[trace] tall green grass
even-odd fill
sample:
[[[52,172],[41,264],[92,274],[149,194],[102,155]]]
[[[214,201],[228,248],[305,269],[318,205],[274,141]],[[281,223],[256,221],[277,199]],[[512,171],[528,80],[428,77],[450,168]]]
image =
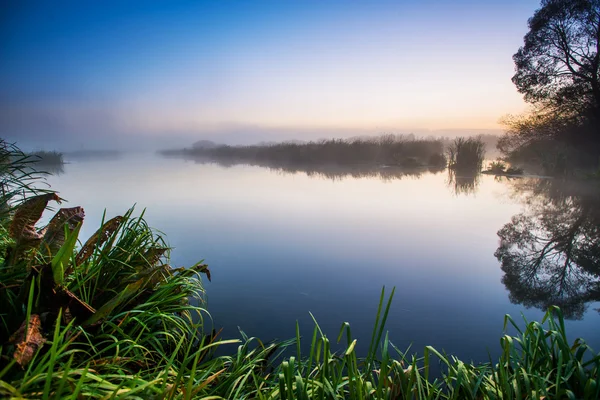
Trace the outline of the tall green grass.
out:
[[[454,357],[427,346],[420,356],[398,349],[383,331],[393,293],[388,298],[384,312],[380,319],[384,296],[383,290],[371,341],[370,349],[366,357],[362,358],[355,353],[356,341],[353,337],[348,323],[342,325],[337,341],[345,340],[347,347],[342,353],[332,353],[329,339],[322,333],[317,322],[308,355],[303,358],[297,338],[298,355],[281,363],[274,373],[277,386],[272,380],[256,378],[257,398],[266,399],[505,399],[560,399],[564,398],[597,399],[600,394],[600,354],[594,352],[579,338],[571,345],[567,340],[562,313],[555,307],[550,309],[541,322],[525,322],[524,330],[509,316],[505,317],[504,329],[512,328],[518,332],[516,336],[505,335],[501,339],[502,354],[498,361],[476,365],[464,362]],[[442,374],[434,376],[432,370],[441,364]]]
[[[367,338],[354,338],[349,323],[342,324],[336,339],[330,339],[315,320],[309,347],[305,347],[297,325],[295,338],[283,342],[265,343],[242,333],[239,339],[223,339],[214,330],[205,303],[201,274],[211,275],[207,266],[201,262],[189,268],[172,268],[169,263],[169,247],[162,235],[148,226],[142,216],[134,216],[133,210],[103,222],[96,233],[78,245],[79,233],[85,215],[80,207],[61,209],[45,228],[33,227],[48,204],[59,199],[52,193],[33,193],[23,201],[17,198],[4,199],[10,206],[10,211],[2,217],[3,258],[0,267],[0,397],[22,399],[328,399],[576,399],[596,399],[600,397],[600,355],[592,351],[582,339],[568,343],[562,312],[553,306],[541,322],[524,322],[524,328],[507,316],[503,325],[518,332],[515,336],[506,335],[501,338],[502,354],[497,361],[474,366],[427,346],[420,355],[396,347],[384,328],[392,305],[394,290],[388,295],[382,290],[367,353],[359,356],[356,350],[358,341]],[[344,351],[332,351],[333,342],[344,343]],[[441,376],[431,372],[441,364]]]
[[[516,336],[505,335],[501,339],[502,354],[497,362],[474,365],[426,346],[420,357],[397,348],[390,340],[384,327],[392,296],[385,300],[383,291],[367,357],[356,355],[356,342],[348,323],[342,324],[337,340],[346,344],[344,351],[332,352],[332,342],[316,323],[309,348],[303,350],[298,328],[295,342],[265,345],[257,339],[244,336],[236,349],[226,356],[207,357],[212,347],[227,345],[233,341],[202,341],[196,346],[180,342],[170,354],[164,354],[160,362],[144,355],[95,358],[95,344],[73,340],[73,325],[56,325],[45,352],[38,352],[29,367],[20,372],[20,379],[6,379],[15,366],[13,361],[0,372],[0,395],[22,398],[122,398],[301,399],[493,399],[554,398],[597,399],[600,394],[599,377],[600,355],[593,353],[583,340],[577,339],[572,345],[568,343],[560,310],[552,307],[541,322],[525,322],[524,329],[509,317],[505,317],[505,328],[511,327],[518,332]],[[296,354],[275,363],[271,361],[281,346],[296,347]],[[113,341],[114,347],[123,347],[124,354],[135,344],[122,339]],[[439,376],[431,372],[440,365],[443,370]]]
[[[0,217],[5,221],[8,217],[8,212],[23,201],[29,196],[39,193],[45,192],[47,188],[44,182],[46,173],[36,170],[33,166],[37,163],[37,159],[28,155],[23,152],[13,143],[8,142],[0,137]]]

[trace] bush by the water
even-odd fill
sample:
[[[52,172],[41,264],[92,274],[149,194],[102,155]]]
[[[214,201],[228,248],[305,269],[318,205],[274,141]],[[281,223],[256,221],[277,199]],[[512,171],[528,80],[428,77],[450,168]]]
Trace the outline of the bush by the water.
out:
[[[491,163],[490,163],[486,172],[496,173],[500,174],[505,173],[508,168],[508,167],[505,162],[499,161],[495,161]]]
[[[594,122],[575,122],[568,120],[563,120],[560,116],[546,113],[540,113],[529,115],[507,117],[504,122],[507,128],[506,133],[498,142],[498,148],[506,155],[506,159],[512,163],[524,164],[530,169],[542,174],[558,177],[578,177],[600,166],[600,147],[592,143],[587,143],[586,138],[591,135],[585,132],[592,130],[598,131],[598,125],[592,126]]]
[[[448,147],[448,151],[449,167],[459,172],[469,172],[476,173],[480,172],[482,167],[485,156],[485,145],[481,139],[477,137],[457,137]]]
[[[36,161],[40,164],[47,165],[62,165],[64,162],[62,153],[54,151],[37,151],[28,154],[31,156],[31,159]]]
[[[498,160],[490,163],[488,167],[484,172],[489,174],[502,175],[523,175],[523,169],[518,167],[510,166],[502,161]]]

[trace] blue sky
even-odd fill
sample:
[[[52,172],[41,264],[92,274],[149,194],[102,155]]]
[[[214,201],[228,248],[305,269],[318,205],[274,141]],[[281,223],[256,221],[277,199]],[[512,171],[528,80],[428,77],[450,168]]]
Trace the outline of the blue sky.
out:
[[[152,1],[4,2],[0,16],[0,135],[95,135],[99,132],[136,135],[185,134],[247,126],[256,129],[328,129],[403,130],[418,129],[498,128],[498,119],[505,114],[523,111],[524,104],[510,81],[514,69],[511,57],[521,44],[528,20],[540,3],[526,0],[482,1],[325,1],[247,1]]]

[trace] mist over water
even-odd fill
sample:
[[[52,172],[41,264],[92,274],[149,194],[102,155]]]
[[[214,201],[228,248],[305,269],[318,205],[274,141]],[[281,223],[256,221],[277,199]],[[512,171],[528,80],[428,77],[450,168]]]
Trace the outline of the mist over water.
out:
[[[313,324],[308,312],[312,312],[330,338],[335,338],[342,322],[349,321],[361,352],[366,350],[382,286],[397,288],[387,327],[391,341],[403,350],[411,344],[417,352],[428,344],[463,358],[483,362],[498,354],[498,340],[506,313],[518,319],[521,312],[528,319],[540,319],[544,311],[509,291],[502,281],[506,274],[496,254],[500,244],[497,233],[517,214],[528,211],[526,202],[515,194],[515,183],[485,175],[472,182],[453,179],[446,171],[409,173],[401,171],[380,173],[287,171],[253,166],[206,164],[147,155],[130,155],[110,160],[66,163],[63,172],[47,180],[69,202],[66,206],[83,205],[87,217],[80,237],[89,237],[99,226],[105,207],[108,218],[124,212],[135,203],[138,214],[144,210],[150,225],[163,231],[172,247],[172,266],[190,266],[203,258],[211,268],[212,282],[206,282],[208,306],[215,328],[224,327],[223,337],[238,337],[238,328],[263,340],[292,338],[297,320],[304,336],[310,334]],[[598,303],[591,297],[584,298],[578,318],[567,321],[567,330],[572,337],[585,337],[593,348],[600,348]]]

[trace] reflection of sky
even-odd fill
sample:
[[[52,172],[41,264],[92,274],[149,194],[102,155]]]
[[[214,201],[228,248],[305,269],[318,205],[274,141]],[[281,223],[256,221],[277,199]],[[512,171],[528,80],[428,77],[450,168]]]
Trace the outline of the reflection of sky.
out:
[[[203,257],[211,268],[214,282],[207,284],[210,311],[218,326],[225,325],[225,337],[235,336],[239,325],[248,333],[265,339],[293,337],[296,319],[307,329],[312,326],[308,313],[312,311],[329,335],[334,338],[342,321],[350,321],[354,335],[359,335],[359,347],[368,342],[381,286],[398,288],[388,324],[392,341],[402,349],[412,342],[417,350],[431,344],[464,357],[487,361],[487,349],[497,350],[504,314],[511,313],[517,320],[522,310],[528,318],[541,318],[542,312],[511,305],[501,280],[502,272],[494,254],[498,244],[496,233],[521,207],[509,200],[505,187],[489,176],[483,176],[476,196],[456,196],[447,186],[445,173],[385,182],[374,179],[346,179],[339,182],[310,178],[303,174],[283,175],[259,168],[238,166],[230,168],[157,158],[125,159],[113,162],[92,162],[66,165],[65,174],[49,179],[53,186],[73,205],[83,205],[87,216],[82,235],[87,238],[97,227],[104,207],[108,208],[109,217],[124,211],[136,201],[139,208],[148,207],[146,216],[151,225],[161,229],[175,248],[171,257],[174,265],[191,265]],[[568,328],[572,336],[582,336],[598,349],[599,316],[592,309],[582,321],[568,321]]]
[[[538,0],[484,1],[463,0],[451,2],[430,0],[369,2],[321,1],[284,2],[280,1],[245,2],[241,1],[114,2],[20,3],[7,8],[0,22],[0,80],[4,130],[71,130],[82,135],[82,128],[134,132],[188,131],[223,123],[232,123],[269,126],[300,126],[440,128],[495,128],[499,116],[522,109],[522,101],[510,81],[513,71],[512,55],[519,47],[526,29],[526,22],[538,5]]]

